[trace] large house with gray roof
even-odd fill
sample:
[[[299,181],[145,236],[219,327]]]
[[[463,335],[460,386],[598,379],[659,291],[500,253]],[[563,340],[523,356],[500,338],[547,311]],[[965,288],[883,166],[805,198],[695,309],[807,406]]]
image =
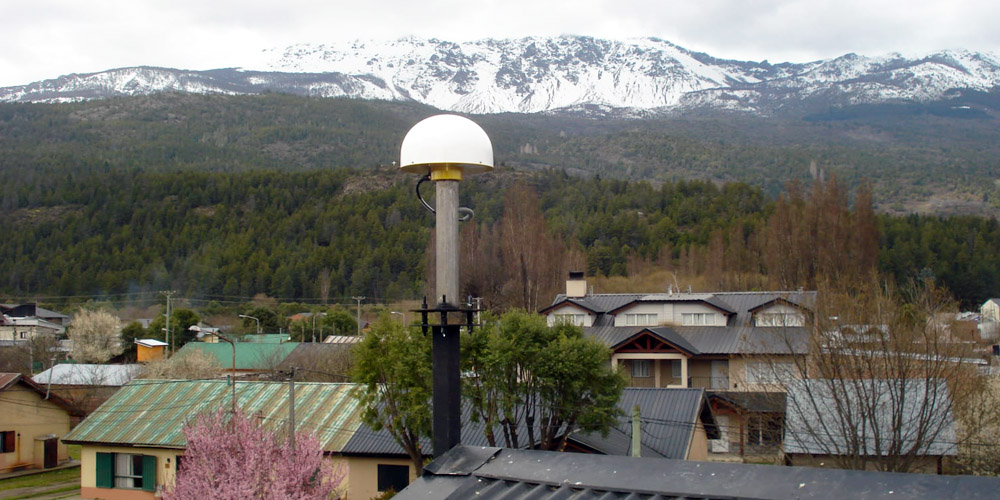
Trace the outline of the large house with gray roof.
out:
[[[808,353],[816,291],[796,291],[690,293],[669,290],[664,293],[627,293],[603,294],[590,292],[582,273],[571,273],[565,293],[557,295],[551,305],[541,310],[551,324],[569,322],[583,327],[585,334],[606,344],[611,350],[612,368],[624,371],[631,387],[703,388],[710,392],[723,437],[711,444],[712,451],[722,454],[747,454],[776,451],[780,445],[783,414],[774,410],[783,408],[783,383],[800,377],[795,359]]]

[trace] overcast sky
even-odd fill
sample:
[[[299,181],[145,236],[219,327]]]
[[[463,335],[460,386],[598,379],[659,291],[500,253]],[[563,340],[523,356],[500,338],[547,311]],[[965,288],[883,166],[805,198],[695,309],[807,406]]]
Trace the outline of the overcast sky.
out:
[[[594,0],[556,1],[536,0],[335,0],[326,2],[299,0],[36,0],[12,2],[0,10],[0,86],[18,85],[67,74],[93,72],[125,66],[148,65],[200,70],[236,66],[261,50],[299,43],[318,43],[359,39],[391,39],[411,35],[455,41],[568,34],[611,38],[655,36],[720,58],[801,62],[838,56],[850,52],[873,56],[897,51],[910,56],[945,49],[963,48],[1000,54],[1000,0]]]

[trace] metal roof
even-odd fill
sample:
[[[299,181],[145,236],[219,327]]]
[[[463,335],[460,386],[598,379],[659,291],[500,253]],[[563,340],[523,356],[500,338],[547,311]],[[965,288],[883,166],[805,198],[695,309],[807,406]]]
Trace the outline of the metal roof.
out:
[[[93,386],[121,386],[136,378],[142,370],[142,366],[138,364],[118,365],[86,364],[68,364],[58,364],[32,377],[33,381],[39,384],[47,384]]]
[[[946,476],[790,467],[611,456],[465,446],[458,446],[424,468],[425,474],[395,496],[397,500],[469,499],[487,500],[548,499],[691,499],[824,500],[893,498],[974,500],[995,498],[1000,485],[1000,479],[969,476]]]
[[[623,414],[606,438],[597,433],[573,433],[569,439],[606,454],[629,454],[631,444],[631,409],[636,404],[640,405],[644,432],[641,438],[644,453],[651,456],[686,457],[687,447],[697,419],[708,420],[705,425],[714,427],[715,423],[705,398],[703,389],[668,389],[626,388],[618,404]],[[403,449],[386,430],[372,431],[368,426],[362,426],[352,437],[342,450],[346,454],[373,455],[405,455]],[[462,426],[460,440],[462,444],[473,446],[490,446],[484,434],[485,426],[482,422],[473,422],[471,406],[463,402]],[[517,434],[522,437],[520,445],[527,446],[527,430],[523,423]],[[426,456],[431,454],[431,442],[425,438],[420,441]],[[504,441],[499,427],[495,429],[498,445]],[[702,413],[708,409],[707,417]]]
[[[785,452],[835,455],[853,453],[857,450],[867,455],[886,454],[892,450],[891,444],[894,439],[901,441],[903,451],[913,450],[917,455],[937,456],[957,454],[956,439],[948,387],[944,380],[904,379],[857,379],[845,382],[816,379],[795,380],[787,384],[787,395]],[[873,407],[879,410],[873,418],[868,415]],[[854,438],[862,440],[856,447],[851,444]],[[857,403],[862,398],[866,403]]]
[[[787,354],[808,352],[809,330],[804,327],[743,327],[697,326],[648,327],[636,326],[621,327],[609,326],[584,328],[584,333],[602,342],[610,347],[618,345],[646,329],[655,332],[670,330],[686,341],[696,354]],[[665,339],[673,338],[661,334]]]
[[[692,433],[700,417],[706,421],[705,426],[711,428],[714,435],[715,422],[702,389],[649,388],[625,388],[618,405],[625,413],[614,427],[614,432],[603,438],[599,433],[576,433],[570,439],[610,455],[629,455],[631,451],[631,412],[634,405],[639,405],[642,434],[640,440],[643,447],[642,455],[682,459],[686,458]]]
[[[198,415],[230,407],[232,388],[226,380],[136,380],[124,386],[66,436],[62,441],[73,444],[99,444],[172,448],[184,448],[187,444],[183,434],[184,426]],[[355,384],[323,383],[295,383],[295,411],[297,431],[315,433],[327,452],[339,452],[361,424],[357,399],[350,394]],[[279,430],[288,426],[288,384],[280,382],[242,382],[236,382],[237,406],[247,414],[257,416],[263,424]]]
[[[264,343],[236,342],[236,370],[262,370],[274,368],[284,360],[299,343],[294,342],[276,343]],[[232,359],[233,353],[231,344],[225,343],[188,342],[175,355],[181,355],[187,352],[200,351],[213,356],[217,359],[221,367],[228,370],[232,365]]]

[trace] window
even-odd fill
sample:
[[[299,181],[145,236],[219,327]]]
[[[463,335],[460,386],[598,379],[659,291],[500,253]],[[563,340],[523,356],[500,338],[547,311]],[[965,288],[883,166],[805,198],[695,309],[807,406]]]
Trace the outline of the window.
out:
[[[749,417],[747,421],[747,444],[751,446],[776,446],[781,443],[782,425],[780,418],[763,415],[755,415]]]
[[[625,316],[626,326],[655,326],[658,322],[658,315],[655,313],[646,313],[642,314],[626,314]]]
[[[97,453],[96,462],[96,487],[101,488],[141,489],[147,491],[155,491],[156,483],[156,456],[120,453]]]
[[[750,361],[746,363],[746,383],[751,384],[778,384],[789,381],[796,378],[797,371],[793,362],[772,362]]]
[[[650,360],[631,360],[631,372],[633,378],[646,378],[650,377],[651,368],[651,364],[652,364]]]
[[[755,325],[762,327],[782,327],[780,326],[799,327],[804,326],[804,316],[796,313],[760,313],[755,316]]]
[[[378,491],[382,492],[390,489],[399,492],[409,484],[409,467],[405,465],[395,465],[377,464],[377,481]]]
[[[16,431],[4,431],[0,433],[0,453],[11,453],[16,451]]]
[[[682,375],[682,361],[678,360],[670,360],[671,370],[671,377],[675,379],[681,379]]]
[[[682,325],[687,326],[712,325],[716,324],[716,313],[682,313]]]
[[[579,326],[585,326],[585,322],[586,314],[572,314],[564,313],[562,314],[556,314],[554,315],[556,323],[561,323],[574,325]]]

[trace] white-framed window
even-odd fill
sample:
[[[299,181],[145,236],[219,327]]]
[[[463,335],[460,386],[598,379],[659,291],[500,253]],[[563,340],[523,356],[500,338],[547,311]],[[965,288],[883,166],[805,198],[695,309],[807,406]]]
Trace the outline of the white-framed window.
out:
[[[778,361],[774,362],[760,361],[749,361],[745,364],[746,376],[746,383],[751,384],[780,384],[791,380],[797,378],[797,370],[794,363],[789,361]]]
[[[716,313],[682,313],[682,325],[687,326],[712,325],[716,324]]]
[[[780,327],[784,326],[793,327],[799,327],[804,326],[805,322],[804,315],[797,313],[789,313],[760,313],[755,316],[755,325],[761,327]]]
[[[658,322],[658,314],[654,313],[637,313],[633,314],[625,314],[625,318],[626,326],[655,326]]]
[[[647,378],[651,376],[651,370],[652,360],[631,360],[631,373],[633,378]]]
[[[554,315],[556,323],[569,324],[579,326],[585,326],[586,314],[568,313],[558,313]]]
[[[141,489],[143,486],[143,455],[129,454],[120,453],[115,455],[114,480],[114,488],[134,488]]]

